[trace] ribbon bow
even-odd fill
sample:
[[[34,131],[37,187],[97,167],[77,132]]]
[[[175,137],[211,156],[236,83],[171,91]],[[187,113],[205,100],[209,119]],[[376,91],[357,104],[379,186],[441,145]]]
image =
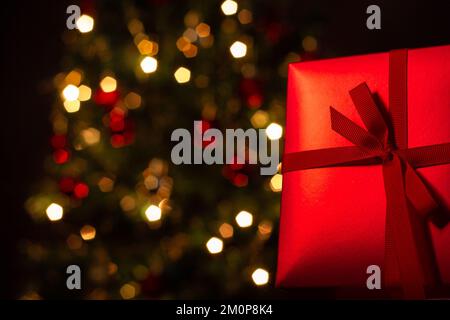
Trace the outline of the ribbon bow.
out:
[[[386,216],[384,276],[384,284],[389,287],[394,285],[399,280],[406,299],[425,299],[425,288],[429,285],[436,285],[439,281],[439,274],[425,220],[437,209],[438,205],[420,176],[415,169],[417,168],[450,163],[450,143],[412,148],[408,148],[407,113],[407,50],[397,50],[390,53],[389,66],[389,114],[392,126],[390,127],[377,106],[366,83],[362,83],[349,92],[353,102],[366,128],[361,127],[332,107],[330,107],[331,125],[333,130],[354,144],[356,146],[322,149],[284,154],[283,165],[283,173],[291,171],[333,166],[381,164],[382,168],[387,205]]]

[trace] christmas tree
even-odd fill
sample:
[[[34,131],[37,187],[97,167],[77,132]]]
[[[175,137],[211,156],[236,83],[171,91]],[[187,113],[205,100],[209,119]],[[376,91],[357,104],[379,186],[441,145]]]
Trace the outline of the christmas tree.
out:
[[[52,152],[44,164],[45,176],[35,187],[25,205],[37,228],[47,235],[41,239],[22,242],[21,248],[29,279],[23,290],[23,298],[76,297],[86,299],[196,298],[257,297],[275,295],[274,290],[281,175],[261,176],[259,165],[240,164],[175,166],[171,161],[171,132],[178,128],[192,129],[193,121],[202,120],[202,129],[254,128],[266,130],[270,139],[280,139],[266,128],[279,129],[283,126],[287,69],[288,63],[313,58],[317,55],[316,25],[309,21],[297,22],[292,12],[295,1],[181,1],[159,0],[137,1],[105,1],[86,2],[81,5],[82,16],[76,21],[77,29],[65,31],[62,37],[66,50],[61,70],[53,79],[54,105],[50,118],[53,132],[50,142]],[[83,275],[83,290],[72,292],[65,288],[66,266],[79,264]]]

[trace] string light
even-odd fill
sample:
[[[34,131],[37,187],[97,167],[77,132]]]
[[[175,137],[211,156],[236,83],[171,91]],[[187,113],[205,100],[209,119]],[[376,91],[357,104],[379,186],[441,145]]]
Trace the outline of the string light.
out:
[[[146,217],[149,220],[147,221],[153,222],[157,221],[161,219],[161,210],[158,206],[152,205],[151,205],[146,209],[145,213]]]
[[[223,241],[220,239],[216,237],[211,237],[206,244],[206,246],[208,250],[211,254],[215,254],[220,253],[223,249]]]
[[[78,29],[81,33],[87,33],[93,30],[94,24],[94,19],[88,15],[83,14],[76,22],[76,25]]]
[[[63,89],[62,94],[65,100],[69,102],[72,102],[77,100],[79,96],[80,93],[79,88],[78,89],[75,85],[69,84],[71,85],[68,85]]]
[[[57,221],[63,218],[63,208],[59,204],[53,203],[47,207],[46,212],[47,216],[50,221]]]
[[[275,123],[271,123],[266,129],[266,134],[270,140],[277,140],[281,138],[283,131],[283,129],[279,124]]]
[[[223,238],[230,238],[233,236],[234,230],[233,232],[233,228],[230,224],[226,223],[223,223],[219,228],[219,232]]]
[[[124,100],[125,104],[125,106],[129,109],[135,109],[140,107],[142,102],[142,99],[140,95],[136,93],[132,92],[131,92],[126,95]]]
[[[236,13],[238,9],[238,3],[232,0],[227,0],[222,3],[221,8],[224,14],[227,15],[232,15]]]
[[[254,283],[258,286],[264,285],[268,283],[269,279],[269,273],[265,270],[261,268],[257,268],[252,274],[252,278]]]
[[[65,110],[69,113],[73,113],[79,111],[80,107],[80,101],[78,100],[73,101],[69,101],[65,100],[63,104],[65,108]]]
[[[157,61],[155,58],[147,56],[141,61],[140,65],[143,72],[148,74],[149,73],[155,72],[157,69],[158,62]]]
[[[138,49],[142,55],[148,55],[153,56],[157,54],[158,52],[158,44],[155,42],[151,41],[147,39],[143,39],[137,44]]]
[[[280,192],[282,189],[282,175],[280,174],[276,174],[271,178],[270,183],[270,187],[273,192]]]
[[[78,89],[79,91],[78,100],[82,101],[86,101],[90,99],[91,97],[92,92],[91,88],[85,85],[81,85]]]
[[[136,287],[129,283],[125,284],[120,288],[120,295],[121,295],[123,299],[131,299],[135,297],[136,295]]]
[[[305,51],[307,52],[311,52],[317,50],[317,39],[311,36],[307,36],[303,39],[302,44],[302,45]]]
[[[113,77],[107,76],[101,80],[100,85],[101,89],[106,93],[112,92],[116,90],[117,86],[117,82]]]
[[[247,45],[240,41],[235,41],[230,47],[230,51],[233,57],[236,58],[241,58],[245,56],[247,52]]]
[[[200,23],[200,24],[196,26],[195,30],[199,37],[202,38],[208,37],[210,34],[210,26],[205,23]]]
[[[81,132],[81,136],[82,136],[86,144],[91,145],[98,143],[100,140],[100,131],[94,128],[89,128],[87,129],[86,129]]]
[[[269,120],[269,114],[265,111],[259,110],[254,113],[250,120],[252,124],[255,128],[261,128],[265,126]]]
[[[174,76],[175,78],[178,83],[185,83],[189,82],[191,75],[191,74],[190,70],[184,67],[180,67],[175,71]]]
[[[253,222],[253,215],[250,213],[246,211],[241,211],[236,215],[235,219],[238,225],[242,228],[246,228],[251,226]]]
[[[241,24],[247,24],[251,23],[253,18],[252,16],[252,12],[246,9],[244,9],[240,11],[238,15],[238,19]]]
[[[93,226],[89,225],[86,225],[82,227],[80,231],[80,234],[83,240],[87,241],[92,240],[95,238],[96,234],[96,230]]]

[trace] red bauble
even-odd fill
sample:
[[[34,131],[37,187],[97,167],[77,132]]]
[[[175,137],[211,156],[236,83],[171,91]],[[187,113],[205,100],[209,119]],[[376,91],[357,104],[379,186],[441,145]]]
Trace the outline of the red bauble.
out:
[[[89,192],[89,188],[85,183],[81,183],[81,182],[76,184],[74,189],[73,192],[75,197],[79,199],[85,198],[88,196]]]
[[[61,148],[62,149],[58,149],[53,152],[53,158],[55,163],[59,164],[63,164],[67,162],[68,161],[70,156],[69,151]]]

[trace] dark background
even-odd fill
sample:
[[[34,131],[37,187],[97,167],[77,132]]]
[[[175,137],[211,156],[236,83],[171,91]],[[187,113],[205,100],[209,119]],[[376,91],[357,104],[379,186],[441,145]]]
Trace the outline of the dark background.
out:
[[[53,98],[50,94],[43,94],[41,87],[42,81],[51,77],[59,71],[59,61],[64,49],[60,35],[66,26],[66,7],[78,1],[22,1],[2,3],[1,16],[2,48],[1,52],[2,98],[0,109],[1,119],[1,186],[1,221],[2,248],[0,261],[3,268],[0,286],[3,298],[17,298],[19,289],[17,285],[22,275],[16,244],[23,235],[46,236],[37,234],[23,207],[24,201],[29,193],[30,185],[40,178],[44,157],[50,150],[48,140],[52,129],[48,120]],[[340,56],[385,51],[392,49],[406,47],[412,48],[448,44],[450,43],[450,33],[448,1],[348,1],[296,0],[298,9],[294,12],[286,12],[292,21],[313,19],[321,22],[321,44],[329,56]],[[381,8],[382,30],[368,30],[365,25],[367,16],[366,9],[369,4],[378,4]],[[269,1],[260,1],[270,9]],[[282,19],[286,17],[276,17],[273,19]],[[172,1],[175,8],[177,1]]]

